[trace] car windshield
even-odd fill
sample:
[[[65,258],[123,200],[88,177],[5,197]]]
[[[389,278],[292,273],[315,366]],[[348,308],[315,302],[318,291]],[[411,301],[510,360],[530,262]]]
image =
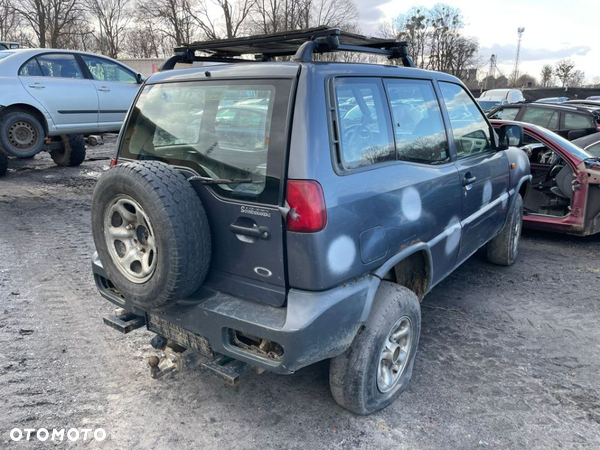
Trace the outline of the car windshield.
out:
[[[287,103],[285,91],[289,91],[289,83],[282,84],[281,80],[267,81],[236,81],[218,82],[212,81],[169,83],[145,86],[133,110],[125,132],[120,154],[126,158],[160,160],[173,165],[190,167],[203,177],[222,180],[245,180],[245,182],[219,184],[219,189],[230,194],[243,192],[248,195],[258,195],[262,193],[267,182],[269,153],[283,141]],[[283,111],[277,108],[276,94],[280,87],[284,102]]]

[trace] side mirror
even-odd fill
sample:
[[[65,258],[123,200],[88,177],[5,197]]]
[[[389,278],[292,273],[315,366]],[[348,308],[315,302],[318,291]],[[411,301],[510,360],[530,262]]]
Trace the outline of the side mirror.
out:
[[[499,140],[498,150],[505,150],[512,146],[515,147],[520,147],[523,145],[524,137],[524,132],[522,126],[518,125],[510,124],[505,124],[500,127],[498,132]]]
[[[144,78],[142,74],[138,73],[136,75],[136,80],[138,84],[142,84],[144,82]]]

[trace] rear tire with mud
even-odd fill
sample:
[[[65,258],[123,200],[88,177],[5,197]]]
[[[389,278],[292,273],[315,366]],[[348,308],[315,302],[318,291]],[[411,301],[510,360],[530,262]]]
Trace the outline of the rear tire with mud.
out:
[[[523,200],[521,195],[517,193],[512,209],[503,228],[500,233],[487,244],[487,260],[495,264],[508,266],[513,264],[516,260],[518,253],[518,246],[522,228],[523,210]]]
[[[4,151],[8,155],[20,158],[26,158],[31,157],[43,150],[45,135],[45,131],[44,127],[38,119],[33,115],[27,112],[19,111],[12,111],[0,117],[0,151]]]
[[[59,166],[72,166],[70,167],[79,166],[85,160],[86,152],[85,140],[83,135],[68,135],[66,136],[62,136],[62,144],[60,149],[52,150],[50,154],[54,162]]]
[[[164,306],[187,296],[199,287],[207,274],[211,257],[211,240],[208,222],[204,208],[196,192],[184,175],[176,169],[160,162],[151,161],[121,164],[109,170],[100,178],[93,193],[92,208],[92,228],[94,241],[101,261],[110,279],[125,298],[144,308],[154,308]]]
[[[420,305],[416,294],[405,287],[388,281],[382,281],[376,294],[370,316],[364,328],[356,337],[350,348],[342,354],[332,359],[330,363],[330,387],[333,397],[340,406],[356,414],[366,415],[386,407],[397,399],[400,394],[408,387],[411,377],[420,334],[421,318]]]

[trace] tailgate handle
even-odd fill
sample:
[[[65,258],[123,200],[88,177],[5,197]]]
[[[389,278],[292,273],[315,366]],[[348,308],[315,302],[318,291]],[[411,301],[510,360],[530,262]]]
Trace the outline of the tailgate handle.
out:
[[[261,227],[254,226],[252,227],[248,227],[232,224],[230,224],[230,231],[236,234],[242,235],[259,239],[268,240],[271,236],[270,232],[268,228],[263,226]]]

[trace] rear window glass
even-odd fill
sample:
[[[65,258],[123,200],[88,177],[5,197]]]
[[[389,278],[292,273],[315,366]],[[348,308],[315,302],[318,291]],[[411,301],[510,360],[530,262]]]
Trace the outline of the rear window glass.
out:
[[[335,89],[340,137],[340,159],[344,168],[349,169],[366,166],[385,161],[395,160],[395,150],[389,117],[389,109],[381,81],[377,79],[349,78],[336,79]]]
[[[257,202],[277,203],[286,141],[287,106],[292,82],[284,80],[274,80],[269,82],[236,81],[218,82],[207,81],[150,85],[145,87],[134,108],[128,124],[120,152],[122,156],[134,159],[159,160],[175,165],[190,167],[204,177],[240,181],[216,184],[219,193],[227,197],[249,197]]]
[[[594,128],[594,125],[592,121],[591,117],[582,114],[566,113],[564,114],[565,128],[568,129],[577,129]]]

